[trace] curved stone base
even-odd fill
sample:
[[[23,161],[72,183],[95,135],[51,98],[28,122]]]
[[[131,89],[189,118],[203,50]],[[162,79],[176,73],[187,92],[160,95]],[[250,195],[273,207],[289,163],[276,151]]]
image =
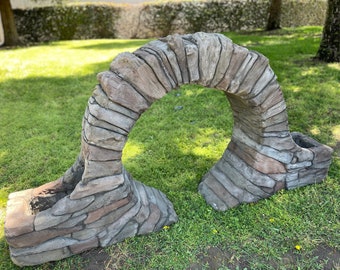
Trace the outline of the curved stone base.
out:
[[[34,214],[30,204],[35,194],[50,193],[54,191],[52,184],[35,189],[31,189],[10,194],[7,209],[7,214],[5,228],[7,241],[10,247],[12,261],[21,266],[41,264],[45,262],[62,259],[84,251],[90,248],[103,247],[119,242],[128,237],[158,231],[166,225],[170,225],[177,221],[177,216],[171,203],[162,192],[132,179],[130,175],[125,171],[118,178],[119,184],[113,189],[100,194],[92,195],[80,200],[72,200],[69,195],[62,198],[50,208]],[[60,183],[52,182],[60,191]]]
[[[286,159],[287,163],[283,165],[277,161],[278,155],[273,148],[261,151],[256,153],[248,148],[255,143],[247,137],[247,144],[239,142],[238,144],[230,143],[222,157],[210,170],[203,178],[199,186],[199,190],[206,200],[215,210],[224,211],[243,203],[255,202],[263,198],[269,197],[278,191],[284,188],[291,189],[321,182],[327,175],[331,160],[332,149],[300,133],[294,132],[287,136],[286,147],[290,150],[284,155],[282,155],[282,159]],[[273,151],[271,159],[269,151]]]

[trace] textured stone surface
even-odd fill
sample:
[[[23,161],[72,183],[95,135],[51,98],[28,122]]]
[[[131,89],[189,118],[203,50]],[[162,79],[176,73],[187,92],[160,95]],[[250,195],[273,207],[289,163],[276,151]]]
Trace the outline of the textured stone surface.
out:
[[[234,127],[231,141],[220,159],[203,177],[198,190],[214,209],[224,211],[239,204],[253,202],[267,197],[284,188],[289,189],[320,182],[326,177],[331,160],[332,149],[300,133],[290,133],[285,102],[275,75],[268,64],[268,59],[262,55],[235,44],[229,39],[220,34],[197,33],[190,35],[174,35],[150,42],[133,53],[122,53],[110,64],[110,70],[97,75],[99,83],[90,98],[84,114],[81,145],[81,151],[73,166],[59,179],[37,188],[10,194],[7,209],[5,232],[13,262],[21,266],[39,264],[68,257],[91,248],[110,245],[131,237],[157,231],[177,221],[177,217],[172,204],[162,192],[137,181],[122,166],[122,152],[131,129],[140,116],[151,104],[182,84],[195,83],[224,91],[230,103],[234,118]]]
[[[35,217],[32,213],[29,204],[29,198],[31,198],[33,193],[33,189],[26,190],[12,193],[9,195],[9,199],[7,204],[5,224],[5,233],[7,238],[17,237],[24,234],[29,233],[34,231],[34,226],[33,224]]]

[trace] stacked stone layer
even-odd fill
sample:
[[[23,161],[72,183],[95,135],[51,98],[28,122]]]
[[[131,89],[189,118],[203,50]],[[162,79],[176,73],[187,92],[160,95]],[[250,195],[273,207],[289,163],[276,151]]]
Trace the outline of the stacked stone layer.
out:
[[[162,192],[136,181],[123,167],[121,157],[129,133],[140,116],[154,102],[181,85],[192,83],[224,91],[233,111],[234,123],[232,139],[222,157],[203,178],[198,190],[214,209],[223,211],[240,204],[252,202],[268,197],[283,188],[293,188],[322,181],[326,176],[331,160],[331,149],[299,133],[290,133],[285,103],[275,75],[264,56],[237,45],[223,35],[217,34],[196,33],[191,35],[176,35],[150,42],[133,53],[122,53],[116,57],[110,66],[110,70],[98,74],[99,82],[89,100],[83,121],[81,152],[75,163],[60,179],[37,188],[10,194],[5,225],[6,238],[9,244],[12,260],[19,265],[33,265],[64,258],[91,248],[110,245],[132,236],[154,232],[178,220],[172,204]]]

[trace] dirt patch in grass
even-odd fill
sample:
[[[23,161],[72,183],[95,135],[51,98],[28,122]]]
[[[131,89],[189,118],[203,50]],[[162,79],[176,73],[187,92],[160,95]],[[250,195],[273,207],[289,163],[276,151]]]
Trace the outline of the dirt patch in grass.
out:
[[[275,262],[277,263],[272,262],[271,265],[278,268],[283,265],[286,269],[295,269],[296,265],[300,264],[302,260],[310,262],[310,267],[316,267],[313,269],[336,270],[340,269],[340,251],[325,245],[320,245],[310,254],[304,255],[304,253],[297,252],[291,251],[287,253],[282,257],[280,262]]]
[[[84,260],[85,262],[83,268],[85,270],[99,270],[108,269],[106,268],[109,263],[111,259],[109,255],[102,249],[97,249],[91,250],[83,253],[80,255]]]
[[[212,269],[219,269],[222,267],[227,267],[233,269],[244,269],[249,267],[249,263],[245,258],[236,256],[231,252],[227,250],[223,250],[218,247],[208,247],[205,252],[201,253],[197,255],[197,262],[191,264],[187,270],[191,270]]]
[[[203,252],[197,255],[197,262],[191,264],[187,270],[219,269],[257,269],[252,267],[252,265],[261,265],[266,267],[266,269],[297,269],[298,265],[302,269],[312,269],[335,270],[340,270],[340,251],[332,248],[326,245],[319,245],[312,253],[304,253],[304,251],[298,251],[293,250],[283,254],[281,258],[266,261],[262,258],[257,258],[257,256],[243,255],[238,256],[227,250],[223,250],[217,247],[209,247]]]
[[[324,245],[319,245],[311,252],[300,251],[292,250],[284,254],[279,258],[268,260],[247,254],[248,255],[237,255],[233,252],[219,247],[213,246],[208,247],[196,256],[197,260],[196,262],[190,264],[187,270],[220,269],[228,269],[232,270],[241,269],[256,269],[255,266],[265,266],[265,269],[298,269],[296,268],[306,269],[340,270],[340,250]],[[80,255],[84,261],[83,270],[100,270],[129,269],[129,267],[126,263],[126,255],[124,254],[115,253],[115,251],[111,257],[104,249],[95,249],[83,253]],[[133,258],[128,259],[133,260]]]

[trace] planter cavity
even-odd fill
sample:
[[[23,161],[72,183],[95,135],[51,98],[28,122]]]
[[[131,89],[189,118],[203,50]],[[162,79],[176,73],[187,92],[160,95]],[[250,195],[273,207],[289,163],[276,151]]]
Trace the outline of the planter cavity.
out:
[[[195,84],[224,91],[233,111],[234,123],[232,138],[221,158],[204,176],[198,188],[208,204],[217,210],[224,211],[239,204],[253,202],[270,196],[283,188],[290,189],[320,182],[326,177],[331,160],[332,149],[300,133],[290,133],[285,102],[275,75],[264,56],[237,45],[221,34],[196,33],[187,35],[174,35],[150,42],[132,53],[122,53],[113,60],[108,71],[98,74],[99,83],[90,98],[83,118],[81,151],[74,165],[59,179],[39,187],[9,194],[5,224],[5,233],[13,262],[20,266],[40,264],[65,258],[92,248],[103,247],[114,244],[128,237],[154,232],[174,223],[178,220],[172,204],[161,191],[138,182],[125,170],[120,157],[130,131],[142,113],[150,107],[153,102],[161,98],[173,89],[185,84]]]

